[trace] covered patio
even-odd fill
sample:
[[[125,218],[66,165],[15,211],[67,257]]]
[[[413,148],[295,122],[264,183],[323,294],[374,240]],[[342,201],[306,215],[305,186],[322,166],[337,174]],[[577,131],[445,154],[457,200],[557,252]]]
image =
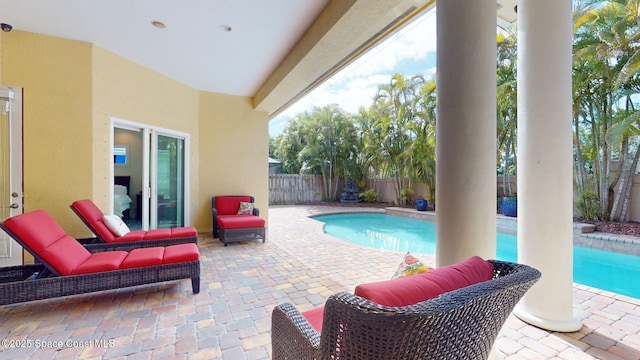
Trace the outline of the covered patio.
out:
[[[277,303],[291,302],[304,310],[321,305],[329,295],[341,291],[352,291],[358,283],[388,279],[397,266],[403,254],[351,245],[322,233],[322,224],[307,216],[355,209],[320,206],[272,206],[269,210],[268,242],[247,242],[224,246],[208,234],[199,240],[202,257],[202,285],[200,294],[192,295],[189,281],[184,281],[75,296],[0,307],[0,336],[3,340],[0,355],[4,359],[91,359],[96,358],[119,359],[270,359],[270,344],[271,311]],[[497,350],[507,359],[640,359],[640,300],[580,285],[573,284],[573,304],[575,316],[581,320],[583,326],[578,332],[562,333],[546,331],[526,324],[513,315],[503,328],[496,344]],[[416,254],[423,261],[435,266],[435,256]],[[366,211],[384,211],[379,208]]]

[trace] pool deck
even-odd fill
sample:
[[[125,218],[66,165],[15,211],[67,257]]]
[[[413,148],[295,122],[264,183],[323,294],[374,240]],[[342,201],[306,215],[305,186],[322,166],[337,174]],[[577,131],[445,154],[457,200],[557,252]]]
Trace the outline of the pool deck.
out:
[[[271,354],[270,343],[270,312],[277,303],[292,302],[302,311],[322,305],[327,297],[338,291],[352,291],[358,283],[388,279],[399,263],[402,253],[371,249],[346,243],[322,233],[322,224],[307,216],[336,212],[351,212],[362,209],[315,206],[272,206],[269,210],[269,223],[267,243],[251,242],[232,243],[225,247],[208,233],[200,238],[202,269],[201,293],[194,295],[188,280],[5,306],[0,307],[0,359],[269,359]],[[574,333],[556,333],[529,326],[512,315],[503,328],[496,343],[496,348],[504,359],[640,359],[640,300],[576,284],[574,288],[574,315],[582,321],[582,329]],[[434,255],[416,254],[426,263],[435,265]],[[24,340],[21,347],[7,347],[16,340]],[[380,209],[364,209],[375,212],[385,212]],[[103,340],[103,344],[94,344],[95,340]]]

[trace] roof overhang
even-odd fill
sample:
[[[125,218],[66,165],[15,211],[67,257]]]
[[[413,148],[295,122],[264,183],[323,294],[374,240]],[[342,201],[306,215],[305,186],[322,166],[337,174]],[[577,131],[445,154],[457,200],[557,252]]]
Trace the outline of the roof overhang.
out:
[[[257,110],[267,112],[270,116],[274,116],[305,95],[385,37],[434,5],[436,0],[380,0],[376,1],[334,0],[329,3],[301,39],[260,88],[254,96],[254,106]]]

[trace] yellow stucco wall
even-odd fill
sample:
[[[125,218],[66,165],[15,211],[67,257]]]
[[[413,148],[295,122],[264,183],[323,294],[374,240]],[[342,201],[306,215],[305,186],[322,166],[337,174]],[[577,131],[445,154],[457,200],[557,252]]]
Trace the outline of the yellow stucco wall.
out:
[[[70,235],[78,237],[89,236],[89,232],[68,206],[76,199],[91,198],[104,210],[109,209],[110,188],[110,121],[113,117],[190,134],[190,169],[191,223],[200,231],[212,231],[210,199],[213,194],[244,193],[254,195],[266,219],[268,202],[268,117],[266,113],[253,111],[250,98],[203,92],[196,90],[92,44],[13,30],[9,35],[3,34],[0,45],[0,78],[3,84],[24,87],[24,159],[25,211],[43,209],[51,214]]]
[[[104,209],[109,209],[111,193],[103,190],[109,188],[111,163],[110,154],[110,121],[111,117],[190,134],[190,148],[189,152],[191,180],[189,184],[191,200],[199,198],[198,180],[193,175],[198,173],[199,163],[198,145],[199,141],[198,127],[199,91],[130,61],[95,45],[93,51],[93,85],[94,105],[93,109],[94,123],[93,133],[94,145],[93,169],[95,174],[92,198]],[[190,209],[192,216],[195,210],[194,203],[192,200]]]
[[[2,76],[2,69],[3,55],[2,57],[3,52],[3,48],[2,43],[4,34],[0,33],[0,84],[4,84]]]
[[[199,178],[201,198],[192,200],[196,203],[199,216],[195,217],[194,224],[199,229],[212,230],[211,207],[211,197],[215,195],[253,195],[256,199],[256,206],[260,208],[262,217],[267,219],[268,197],[268,116],[266,112],[255,112],[252,107],[252,99],[201,91],[199,128],[200,136],[199,150],[201,161]]]
[[[23,87],[24,189],[25,211],[43,209],[52,215],[69,233],[76,233],[82,226],[68,207],[76,199],[91,193],[92,161],[93,144],[91,134],[92,125],[91,66],[91,44],[18,31],[3,35],[2,48],[2,83]]]

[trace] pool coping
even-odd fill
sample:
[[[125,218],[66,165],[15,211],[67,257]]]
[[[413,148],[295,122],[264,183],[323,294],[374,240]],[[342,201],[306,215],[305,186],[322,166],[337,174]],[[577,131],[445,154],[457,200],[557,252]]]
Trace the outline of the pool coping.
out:
[[[640,256],[640,238],[634,236],[595,232],[595,225],[591,224],[574,222],[573,225],[574,232],[573,237],[573,242],[575,246],[590,248],[607,251],[631,255]],[[435,211],[419,211],[410,208],[394,207],[388,207],[384,209],[386,214],[427,221],[435,222],[436,216]],[[501,233],[512,235],[517,235],[517,218],[505,216],[501,214],[497,214],[496,225],[496,230]]]

